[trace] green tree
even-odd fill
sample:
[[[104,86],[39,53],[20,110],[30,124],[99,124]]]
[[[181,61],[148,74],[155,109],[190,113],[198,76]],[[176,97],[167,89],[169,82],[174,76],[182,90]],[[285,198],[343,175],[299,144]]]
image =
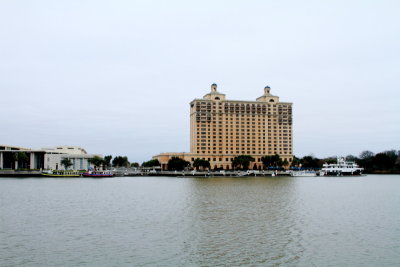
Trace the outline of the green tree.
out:
[[[359,156],[359,161],[357,162],[360,166],[364,167],[366,172],[369,172],[373,170],[374,168],[373,164],[374,166],[373,160],[375,156],[376,155],[372,152],[367,150],[362,152],[361,152]]]
[[[112,163],[114,167],[129,167],[130,165],[127,157],[125,156],[118,156],[113,159]]]
[[[288,163],[287,159],[283,159],[285,160],[283,161],[281,166],[284,166],[286,168],[288,165],[289,167],[289,161]]]
[[[284,163],[278,154],[274,154],[276,155],[267,155],[262,157],[261,160],[265,168],[272,167],[282,167],[283,163]],[[288,161],[287,164],[285,165],[288,165]]]
[[[394,169],[396,170],[400,170],[400,153],[397,155],[399,155],[396,160],[395,162]]]
[[[158,159],[153,159],[142,163],[142,166],[145,167],[151,167],[160,166],[160,161],[159,163]]]
[[[321,168],[322,166],[322,161],[320,159],[316,158],[311,155],[307,156],[304,156],[301,161],[302,161],[302,167],[307,168]]]
[[[111,166],[111,162],[112,156],[110,155],[106,156],[104,158],[104,165],[105,167],[109,167]]]
[[[88,161],[89,163],[94,165],[95,167],[99,167],[103,165],[104,163],[104,159],[99,156],[95,156],[92,158],[88,159]]]
[[[197,171],[200,168],[206,169],[210,169],[210,162],[207,160],[199,158],[196,158],[193,162],[193,167],[195,167]]]
[[[199,167],[200,169],[202,159],[198,158],[194,159],[193,163],[193,167],[197,170],[199,170]]]
[[[63,158],[60,163],[64,166],[65,170],[68,170],[69,167],[73,165],[70,159],[68,158]]]
[[[360,159],[366,159],[374,157],[374,153],[370,151],[366,150],[366,151],[361,152],[359,156]]]
[[[210,167],[210,162],[208,160],[204,160],[203,158],[201,165],[200,166],[204,169],[210,169],[211,165]]]
[[[240,168],[246,170],[247,170],[250,164],[250,162],[254,162],[255,160],[252,156],[248,155],[239,155],[241,156],[234,157],[232,163],[233,168]]]
[[[291,163],[291,167],[299,167],[300,163],[301,165],[301,160],[295,156],[294,155]]]
[[[130,164],[131,167],[135,167],[136,168],[140,166],[139,163],[135,162],[134,162]]]
[[[359,160],[356,156],[352,155],[348,155],[344,158],[348,161],[350,161],[357,162]]]
[[[168,169],[171,170],[184,170],[184,168],[190,166],[190,162],[184,160],[178,157],[172,157],[168,162]]]
[[[326,157],[323,161],[326,163],[331,164],[336,164],[337,162],[337,158],[336,156],[332,156],[327,158]]]
[[[389,170],[393,168],[394,167],[395,159],[393,162],[390,156],[387,153],[383,152],[381,153],[377,153],[373,159],[373,169],[376,170]]]

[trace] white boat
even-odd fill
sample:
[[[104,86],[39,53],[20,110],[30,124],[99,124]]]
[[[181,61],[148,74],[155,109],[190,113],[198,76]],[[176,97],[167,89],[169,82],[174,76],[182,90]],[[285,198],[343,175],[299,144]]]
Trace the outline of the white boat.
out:
[[[291,176],[296,177],[313,177],[317,176],[317,172],[316,171],[304,170],[301,170],[297,171],[291,171],[290,174]]]
[[[364,169],[358,166],[355,162],[351,161],[347,161],[342,157],[338,157],[337,159],[337,163],[331,164],[325,163],[322,168],[320,172],[320,176],[345,176],[362,175],[362,173]]]
[[[106,170],[90,170],[87,172],[82,173],[82,176],[85,177],[110,177],[114,176],[114,173],[112,171]]]
[[[81,173],[79,171],[75,170],[49,170],[47,171],[43,171],[41,175],[43,176],[54,177],[80,177],[81,175]]]

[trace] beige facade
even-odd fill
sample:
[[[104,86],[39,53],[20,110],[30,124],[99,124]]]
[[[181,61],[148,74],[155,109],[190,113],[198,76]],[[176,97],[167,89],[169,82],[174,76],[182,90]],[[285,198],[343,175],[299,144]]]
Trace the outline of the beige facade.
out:
[[[253,101],[227,100],[225,95],[217,91],[217,84],[212,84],[210,92],[201,99],[195,99],[190,104],[190,153],[164,153],[154,157],[164,164],[168,157],[178,156],[191,162],[196,158],[201,158],[209,160],[212,168],[232,169],[231,163],[234,157],[241,155],[250,155],[254,157],[255,161],[250,168],[262,168],[261,156],[278,154],[281,158],[291,162],[293,155],[292,103],[280,102],[279,97],[271,94],[268,86],[264,88],[264,94]]]

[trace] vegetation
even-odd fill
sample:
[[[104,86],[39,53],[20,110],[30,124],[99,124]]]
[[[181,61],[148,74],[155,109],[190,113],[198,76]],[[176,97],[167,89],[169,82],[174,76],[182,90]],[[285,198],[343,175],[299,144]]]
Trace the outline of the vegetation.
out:
[[[137,168],[141,165],[139,163],[135,162],[134,162],[130,164],[130,167],[134,167]]]
[[[184,170],[185,168],[190,166],[190,162],[184,160],[178,157],[172,157],[168,162],[168,170]]]
[[[346,160],[355,162],[359,165],[364,168],[364,173],[400,173],[400,150],[391,150],[382,152],[375,154],[372,152],[367,150],[360,153],[359,157],[352,155],[346,156]],[[336,163],[337,159],[336,156],[325,158],[320,159],[310,155],[304,157],[300,159],[296,157],[293,158],[291,166],[293,167],[312,168],[321,168],[324,163]]]
[[[291,167],[299,167],[301,163],[301,159],[300,159],[295,156],[294,155],[291,163]]]
[[[112,161],[112,165],[115,167],[129,167],[130,165],[130,164],[127,157],[125,156],[116,156]]]
[[[142,165],[144,167],[151,167],[160,166],[160,162],[156,159],[152,159],[154,160],[150,160],[146,162],[143,162]]]
[[[63,165],[66,171],[67,170],[68,170],[69,167],[73,165],[70,159],[69,158],[65,158],[61,160],[61,165]]]
[[[111,162],[112,156],[110,155],[104,157],[104,163],[103,161],[104,167],[109,167],[111,166]]]
[[[250,164],[250,162],[254,162],[255,160],[252,156],[246,155],[241,155],[234,158],[233,157],[232,166],[235,169],[239,168],[240,169],[247,170]]]
[[[287,159],[284,159],[283,163],[282,161],[282,166],[287,167],[285,166],[289,166],[289,161],[288,163]]]
[[[197,169],[195,170],[199,170],[199,168],[206,169],[210,169],[210,162],[207,160],[199,158],[196,158],[193,162],[193,167]]]
[[[88,159],[88,162],[98,168],[99,167],[103,165],[104,165],[104,159],[98,156],[94,156],[93,158]]]
[[[396,151],[397,150],[390,150],[375,154],[370,151],[364,151],[360,154],[359,158],[355,158],[355,160],[358,164],[364,168],[366,173],[400,173],[400,150]],[[349,155],[353,158],[354,156]]]
[[[262,157],[261,160],[264,166],[264,168],[268,169],[269,168],[281,168],[284,164],[284,163],[278,154],[274,154],[276,155],[267,155]],[[289,165],[288,164],[287,160],[285,165]]]
[[[325,162],[330,163],[334,163],[332,162],[327,162],[326,160],[322,160],[314,157],[311,155],[307,156],[306,156],[301,159],[301,166],[304,168],[310,169],[311,168],[321,168],[323,163]],[[334,161],[335,163],[336,161],[336,157]],[[327,160],[329,161],[330,159],[328,158]]]

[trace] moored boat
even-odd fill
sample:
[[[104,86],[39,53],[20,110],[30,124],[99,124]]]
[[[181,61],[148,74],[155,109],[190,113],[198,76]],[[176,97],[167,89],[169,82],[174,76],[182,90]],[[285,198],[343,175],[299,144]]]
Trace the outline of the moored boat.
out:
[[[90,170],[87,172],[82,173],[82,176],[87,177],[110,177],[114,176],[114,173],[112,171],[106,170]]]
[[[50,170],[46,171],[44,171],[40,174],[43,176],[52,177],[80,177],[81,175],[82,174],[78,171],[74,170]]]
[[[323,164],[323,166],[320,172],[320,176],[347,176],[362,175],[362,173],[364,169],[359,166],[354,162],[350,161],[346,161],[344,158],[337,158],[337,163],[329,164],[327,163]]]

